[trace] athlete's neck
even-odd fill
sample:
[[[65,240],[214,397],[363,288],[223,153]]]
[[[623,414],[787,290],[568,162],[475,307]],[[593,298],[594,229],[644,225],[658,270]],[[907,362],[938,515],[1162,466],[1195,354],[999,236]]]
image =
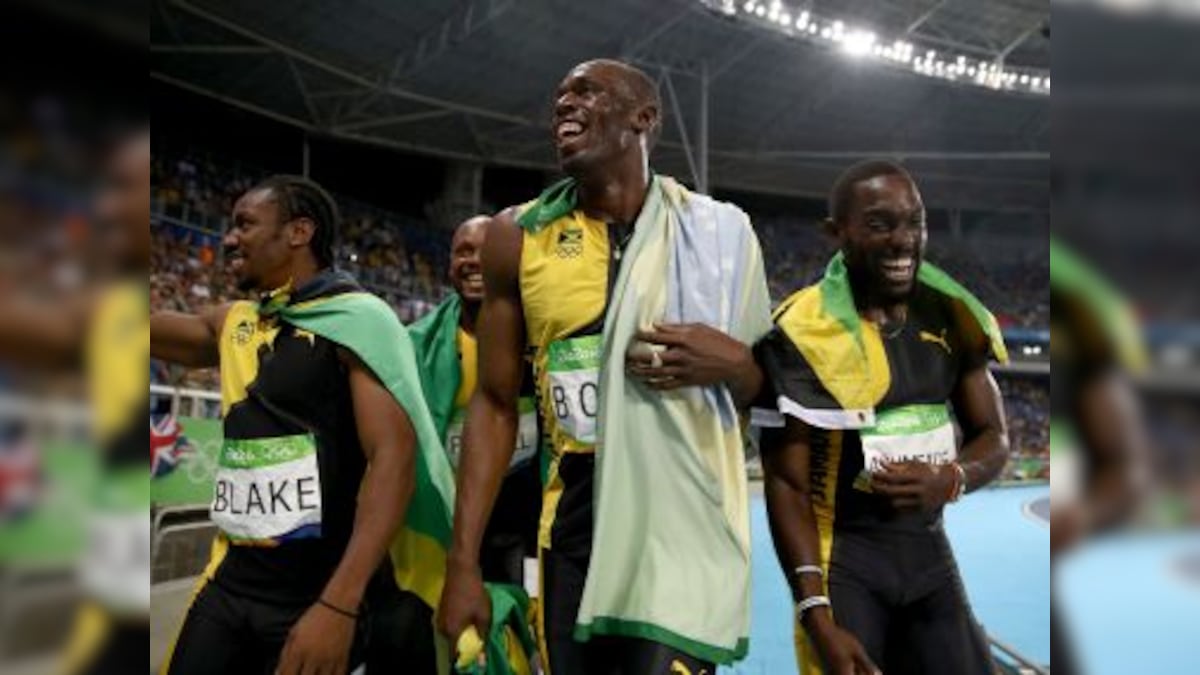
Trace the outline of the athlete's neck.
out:
[[[471,336],[475,335],[476,323],[480,307],[480,302],[469,302],[464,300],[462,304],[462,310],[460,314],[459,327]]]
[[[315,260],[310,257],[293,261],[282,270],[280,274],[274,275],[271,281],[265,284],[266,288],[260,289],[265,292],[269,292],[289,284],[293,290],[301,288],[319,274],[322,270]]]
[[[590,217],[603,221],[632,225],[642,207],[649,189],[650,173],[644,154],[630,154],[630,160],[591,170],[584,175],[575,176],[577,183],[579,208]]]

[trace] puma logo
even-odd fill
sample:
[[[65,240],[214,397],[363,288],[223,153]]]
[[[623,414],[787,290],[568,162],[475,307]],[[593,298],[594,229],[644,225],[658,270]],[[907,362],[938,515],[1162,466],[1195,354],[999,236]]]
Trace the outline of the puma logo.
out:
[[[942,347],[949,356],[953,352],[946,338],[947,330],[943,328],[939,336],[924,330],[919,331],[919,337],[921,341],[936,344]]]
[[[679,660],[675,658],[670,665],[670,675],[693,675],[691,669],[689,668]],[[707,669],[702,669],[694,675],[707,675]]]

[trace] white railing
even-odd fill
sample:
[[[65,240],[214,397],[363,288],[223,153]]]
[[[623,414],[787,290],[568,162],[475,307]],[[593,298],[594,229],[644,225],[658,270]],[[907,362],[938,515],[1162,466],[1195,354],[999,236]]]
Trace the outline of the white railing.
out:
[[[155,397],[167,398],[171,401],[170,410],[173,415],[181,417],[216,418],[220,416],[221,394],[217,392],[198,389],[173,387],[168,385],[150,384],[150,393],[152,402]]]

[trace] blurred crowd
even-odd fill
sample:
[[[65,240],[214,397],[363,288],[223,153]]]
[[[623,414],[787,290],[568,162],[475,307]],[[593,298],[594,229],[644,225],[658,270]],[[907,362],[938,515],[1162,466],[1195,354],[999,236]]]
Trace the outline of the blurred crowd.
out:
[[[998,379],[1004,402],[1010,442],[1010,459],[1001,478],[1012,480],[1049,479],[1049,452],[1050,400],[1049,378],[1009,376]]]

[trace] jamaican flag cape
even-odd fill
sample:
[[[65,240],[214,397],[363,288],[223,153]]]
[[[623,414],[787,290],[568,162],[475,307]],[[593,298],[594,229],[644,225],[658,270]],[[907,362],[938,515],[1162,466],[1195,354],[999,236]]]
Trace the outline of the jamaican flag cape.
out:
[[[860,429],[875,426],[875,407],[886,395],[891,385],[891,374],[882,339],[877,327],[861,319],[856,308],[843,256],[840,252],[833,256],[821,281],[797,292],[782,303],[774,315],[775,329],[765,342],[789,344],[788,349],[758,349],[772,374],[779,412],[791,415],[813,426],[828,429]],[[967,335],[987,341],[993,355],[1001,361],[1007,361],[1007,352],[996,319],[971,293],[930,262],[922,261],[916,282],[949,298],[956,315],[958,327]]]
[[[1084,482],[1085,464],[1078,450],[1085,441],[1072,423],[1074,401],[1083,382],[1097,372],[1113,369],[1136,373],[1144,369],[1147,361],[1137,323],[1125,300],[1090,266],[1059,241],[1050,240],[1051,345],[1052,362],[1050,451],[1051,499],[1068,501],[1076,498]]]
[[[457,341],[457,333],[462,311],[462,302],[460,296],[453,294],[433,311],[408,327],[416,354],[422,390],[439,437],[444,439],[453,414],[455,397],[461,381],[461,375]]]
[[[439,434],[422,392],[412,340],[390,306],[374,295],[361,290],[349,274],[328,271],[319,282],[330,286],[330,290],[313,300],[289,304],[286,294],[273,295],[270,302],[259,307],[260,315],[276,314],[286,322],[327,339],[350,351],[368,367],[407,413],[417,437],[416,486],[402,527],[390,549],[397,583],[402,589],[413,592],[431,607],[437,607],[444,581],[445,556],[450,540],[454,494],[453,474]]]
[[[492,607],[492,618],[486,642],[476,640],[469,650],[460,651],[454,672],[466,675],[531,675],[532,654],[535,650],[535,643],[529,624],[530,601],[524,589],[514,585],[494,583],[488,583],[486,587]],[[464,649],[467,640],[460,640],[460,649]],[[484,663],[480,665],[477,658],[484,655]]]

